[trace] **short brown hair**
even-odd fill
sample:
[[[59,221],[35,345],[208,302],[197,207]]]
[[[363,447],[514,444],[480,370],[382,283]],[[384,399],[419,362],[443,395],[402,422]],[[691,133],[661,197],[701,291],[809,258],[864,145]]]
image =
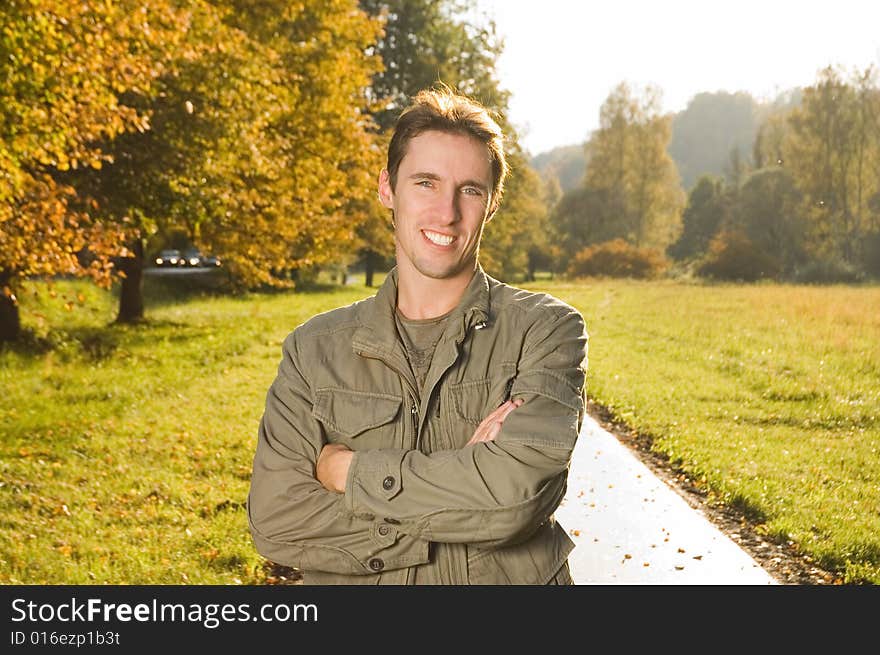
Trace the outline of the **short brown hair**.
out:
[[[398,169],[407,149],[410,140],[427,131],[440,131],[473,137],[485,145],[489,153],[493,176],[489,214],[496,212],[503,194],[504,182],[509,170],[503,147],[504,136],[500,127],[487,108],[476,101],[458,93],[444,83],[421,91],[413,98],[412,104],[403,111],[397,121],[388,149],[387,168],[392,189],[396,186]]]

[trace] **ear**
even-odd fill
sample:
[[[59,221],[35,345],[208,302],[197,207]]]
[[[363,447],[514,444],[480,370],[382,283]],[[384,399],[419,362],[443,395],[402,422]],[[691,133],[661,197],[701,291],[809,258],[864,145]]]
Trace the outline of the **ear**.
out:
[[[394,193],[391,185],[390,176],[387,169],[382,169],[379,176],[378,185],[378,196],[383,206],[389,209],[393,209],[393,199]]]

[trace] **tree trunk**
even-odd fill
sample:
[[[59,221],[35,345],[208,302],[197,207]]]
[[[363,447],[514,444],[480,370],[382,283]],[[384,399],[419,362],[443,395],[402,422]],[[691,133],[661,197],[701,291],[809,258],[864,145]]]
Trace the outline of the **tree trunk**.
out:
[[[21,330],[20,315],[17,300],[11,289],[12,272],[6,271],[0,271],[0,343],[16,341],[20,337]]]
[[[133,256],[117,259],[117,268],[123,273],[121,286],[119,311],[116,321],[120,323],[135,323],[144,319],[143,285],[143,272],[144,258],[143,239],[137,238],[131,246]]]
[[[373,286],[373,279],[375,267],[375,253],[371,250],[367,250],[365,258],[365,285],[369,288]]]

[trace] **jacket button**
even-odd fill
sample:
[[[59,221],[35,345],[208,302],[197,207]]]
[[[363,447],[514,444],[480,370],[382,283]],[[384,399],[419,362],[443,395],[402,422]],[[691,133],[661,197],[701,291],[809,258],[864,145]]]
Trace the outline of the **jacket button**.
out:
[[[384,563],[382,559],[378,558],[372,558],[368,564],[370,569],[374,571],[381,571],[384,567]]]
[[[390,527],[387,525],[383,524],[379,526],[377,531],[379,535],[384,536],[388,535],[390,531]]]
[[[395,482],[395,478],[391,476],[386,476],[382,482],[382,486],[386,491],[390,491],[394,486]]]

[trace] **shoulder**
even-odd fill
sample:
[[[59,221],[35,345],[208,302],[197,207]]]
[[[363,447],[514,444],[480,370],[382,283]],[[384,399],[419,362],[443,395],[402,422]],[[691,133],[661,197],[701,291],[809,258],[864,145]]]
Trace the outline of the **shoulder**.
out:
[[[329,337],[332,342],[335,335],[344,338],[346,333],[352,333],[362,325],[361,318],[363,312],[375,302],[375,295],[348,305],[317,314],[295,328],[287,337],[284,345],[286,351],[296,345],[301,348],[327,342]]]
[[[547,293],[525,290],[506,284],[487,276],[489,282],[490,298],[492,313],[500,320],[511,320],[528,324],[549,324],[572,323],[584,326],[584,321],[580,312],[569,304]]]

